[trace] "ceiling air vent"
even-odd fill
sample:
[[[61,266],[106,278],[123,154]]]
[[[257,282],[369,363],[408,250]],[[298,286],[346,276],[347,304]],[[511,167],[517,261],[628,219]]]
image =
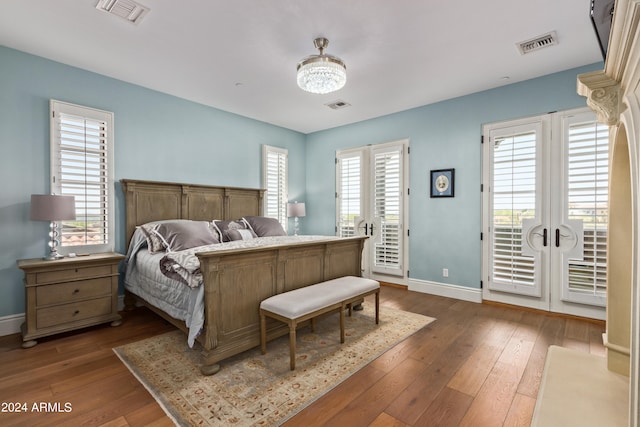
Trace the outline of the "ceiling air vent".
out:
[[[327,106],[330,108],[335,110],[345,108],[350,106],[352,105],[342,100],[338,100],[333,102],[325,104]]]
[[[540,49],[552,46],[558,44],[556,32],[554,31],[548,33],[526,41],[521,42],[516,44],[521,54],[527,54]]]
[[[137,25],[150,9],[149,8],[131,0],[99,0],[96,9],[112,14],[128,21]]]

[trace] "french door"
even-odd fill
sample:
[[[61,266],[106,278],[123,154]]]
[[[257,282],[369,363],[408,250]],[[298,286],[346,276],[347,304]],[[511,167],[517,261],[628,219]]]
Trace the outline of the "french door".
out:
[[[406,279],[407,265],[407,246],[405,224],[407,224],[408,161],[407,157],[408,141],[401,141],[338,151],[336,155],[336,234],[342,237],[358,235],[368,236],[363,253],[363,274],[367,277],[376,277],[384,281],[384,276],[393,276],[394,282],[403,284]]]
[[[608,202],[608,127],[597,122],[594,114],[589,109],[581,109],[484,126],[483,183],[483,299],[491,300],[557,312],[603,319],[605,315]]]

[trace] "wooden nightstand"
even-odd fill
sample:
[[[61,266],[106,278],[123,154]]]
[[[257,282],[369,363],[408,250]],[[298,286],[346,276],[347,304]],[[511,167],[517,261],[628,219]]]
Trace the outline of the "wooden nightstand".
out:
[[[26,321],[22,326],[23,348],[32,347],[38,343],[33,339],[107,322],[112,322],[112,326],[120,326],[121,318],[117,312],[118,290],[118,265],[124,256],[117,253],[100,253],[51,261],[36,259],[19,260],[17,264],[25,273],[26,307]]]

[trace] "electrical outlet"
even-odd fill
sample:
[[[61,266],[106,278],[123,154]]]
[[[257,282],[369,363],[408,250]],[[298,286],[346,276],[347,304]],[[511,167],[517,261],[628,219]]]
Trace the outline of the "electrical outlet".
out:
[[[443,272],[442,270],[443,277],[448,277],[449,275],[449,270],[447,268],[443,268]]]

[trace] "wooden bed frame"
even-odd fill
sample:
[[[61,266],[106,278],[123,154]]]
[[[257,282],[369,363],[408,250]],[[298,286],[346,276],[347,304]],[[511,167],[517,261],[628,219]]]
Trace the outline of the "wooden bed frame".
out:
[[[362,250],[366,236],[286,244],[247,249],[235,249],[197,253],[204,279],[205,305],[205,323],[203,333],[196,339],[204,347],[202,373],[209,376],[220,370],[219,361],[260,345],[260,325],[259,306],[261,301],[276,294],[335,278],[349,275],[360,276]],[[264,190],[133,180],[121,180],[126,206],[126,238],[129,243],[136,226],[152,221],[167,219],[211,220],[215,219],[232,220],[246,216],[262,214]],[[126,291],[125,306],[131,308],[137,299],[186,333],[187,325]],[[271,321],[267,326],[267,340],[288,334],[288,328],[280,322]]]

